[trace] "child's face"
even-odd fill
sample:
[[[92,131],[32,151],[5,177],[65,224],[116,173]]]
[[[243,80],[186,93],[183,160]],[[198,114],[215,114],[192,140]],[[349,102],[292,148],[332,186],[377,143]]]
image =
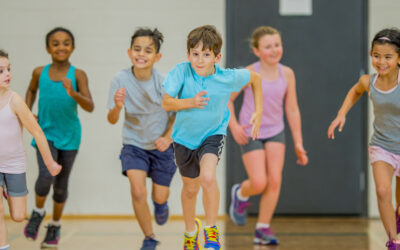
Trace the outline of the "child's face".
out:
[[[275,64],[279,63],[282,57],[283,51],[281,36],[278,34],[274,34],[272,35],[265,35],[260,38],[258,42],[258,48],[253,48],[253,51],[256,56],[260,58],[260,60],[268,64]]]
[[[195,48],[190,49],[188,54],[187,55],[188,59],[191,64],[192,68],[194,69],[197,74],[204,77],[214,73],[214,64],[219,62],[221,57],[221,54],[215,55],[214,52],[209,49],[208,48],[203,50],[203,44],[204,43],[200,42],[199,43]]]
[[[380,75],[384,75],[389,73],[396,69],[400,63],[400,57],[398,53],[397,53],[394,45],[388,44],[375,44],[370,52],[371,57],[372,61],[372,65]]]
[[[0,57],[0,88],[8,88],[10,85],[11,78],[10,65],[9,60],[5,57]]]
[[[61,31],[59,31],[50,36],[48,44],[47,51],[51,56],[53,61],[59,62],[63,62],[68,61],[68,60],[74,49],[72,38],[65,32]]]
[[[152,38],[147,36],[142,36],[136,38],[130,49],[128,49],[128,55],[134,67],[134,68],[141,69],[145,69],[152,68],[154,64],[154,63],[158,62],[161,58],[161,53],[157,53],[157,50],[155,46]]]

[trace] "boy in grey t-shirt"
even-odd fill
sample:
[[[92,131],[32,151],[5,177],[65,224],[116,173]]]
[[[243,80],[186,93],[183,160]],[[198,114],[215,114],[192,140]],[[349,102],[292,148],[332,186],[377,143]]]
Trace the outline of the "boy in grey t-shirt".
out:
[[[169,195],[169,187],[176,169],[171,136],[173,122],[176,114],[164,111],[161,107],[164,91],[162,85],[164,77],[152,66],[162,58],[159,52],[163,37],[157,29],[138,29],[131,38],[131,46],[127,53],[133,65],[131,68],[125,69],[116,74],[111,84],[108,102],[108,121],[114,125],[119,119],[120,112],[124,107],[125,119],[123,129],[123,146],[120,157],[122,164],[122,173],[128,177],[130,182],[133,207],[140,226],[145,236],[141,249],[155,249],[158,243],[155,239],[151,221],[151,215],[147,201],[146,176],[151,177],[153,184],[152,197],[155,209],[155,221],[160,225],[164,224],[168,219],[169,212],[167,202]]]

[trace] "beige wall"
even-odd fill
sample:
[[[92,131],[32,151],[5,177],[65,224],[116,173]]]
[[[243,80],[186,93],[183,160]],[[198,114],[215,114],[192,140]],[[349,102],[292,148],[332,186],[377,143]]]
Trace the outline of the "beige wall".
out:
[[[89,114],[79,109],[83,130],[82,144],[70,180],[70,196],[65,210],[65,214],[133,214],[128,180],[120,174],[121,168],[118,157],[121,146],[122,123],[112,126],[106,120],[106,104],[110,81],[116,72],[131,65],[126,53],[132,33],[138,26],[158,27],[165,36],[165,42],[161,50],[163,57],[156,67],[165,74],[176,64],[186,59],[186,36],[191,29],[204,24],[214,24],[224,36],[225,30],[225,0],[149,0],[145,1],[133,0],[121,0],[111,1],[105,0],[87,1],[71,0],[67,1],[51,0],[32,1],[28,0],[10,1],[0,0],[0,22],[2,26],[0,34],[0,47],[9,52],[13,71],[12,88],[24,97],[33,68],[50,62],[50,58],[45,49],[45,34],[55,26],[65,26],[73,32],[76,38],[76,49],[71,58],[73,64],[85,70],[89,78],[89,84],[95,104],[94,112]],[[25,129],[24,138],[28,160],[28,187],[30,191],[28,198],[28,211],[33,207],[34,184],[37,173],[37,167],[35,153],[29,143],[32,138]],[[178,172],[172,182],[170,204],[172,214],[181,214],[180,199],[181,180]],[[223,159],[218,170],[218,178],[221,189],[221,203],[220,214],[224,211],[224,191],[225,176]],[[198,212],[202,214],[201,199],[198,199]],[[51,198],[47,203],[46,208],[51,213]]]
[[[369,0],[369,44],[373,38],[376,33],[382,29],[387,28],[395,27],[400,28],[400,20],[399,16],[400,6],[400,0]],[[378,217],[379,215],[376,196],[375,191],[375,187],[371,169],[371,166],[369,169],[369,217]],[[371,103],[369,103],[369,134],[371,137],[373,130],[372,125],[374,117],[373,116]],[[374,70],[369,62],[370,68],[370,73],[374,72]],[[395,186],[394,185],[395,181],[393,181],[393,191]]]

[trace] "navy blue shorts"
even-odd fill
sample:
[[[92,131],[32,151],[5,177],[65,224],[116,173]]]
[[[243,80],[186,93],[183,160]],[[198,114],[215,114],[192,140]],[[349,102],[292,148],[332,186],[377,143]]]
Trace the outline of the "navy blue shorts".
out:
[[[146,172],[148,177],[152,179],[153,183],[164,186],[169,186],[175,173],[177,168],[175,164],[174,157],[174,151],[172,145],[165,151],[161,152],[157,150],[145,150],[135,146],[131,145],[124,145],[121,151],[120,157],[122,165],[122,172],[126,177],[127,173],[126,172],[131,169],[142,170]]]

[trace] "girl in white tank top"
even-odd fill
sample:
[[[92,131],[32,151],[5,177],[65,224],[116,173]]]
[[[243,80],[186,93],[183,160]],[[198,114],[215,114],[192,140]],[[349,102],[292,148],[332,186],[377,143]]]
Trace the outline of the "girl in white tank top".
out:
[[[16,176],[20,174],[24,174],[26,170],[26,162],[22,139],[22,126],[24,126],[33,136],[37,142],[40,151],[50,173],[54,176],[58,174],[61,170],[61,166],[54,161],[45,137],[35,118],[26,105],[22,98],[17,94],[9,89],[11,79],[10,66],[7,53],[0,49],[0,179],[0,193],[4,193],[6,187],[9,192],[11,185],[10,181],[12,175]],[[15,196],[10,191],[8,197],[10,205],[10,213],[11,217],[14,221],[21,222],[25,220],[26,206],[26,195],[20,196]],[[0,212],[0,249],[8,249],[7,231],[4,219],[4,213]],[[0,200],[0,211],[5,211],[2,197]],[[24,179],[26,175],[21,175]],[[20,183],[27,183],[25,181]]]

